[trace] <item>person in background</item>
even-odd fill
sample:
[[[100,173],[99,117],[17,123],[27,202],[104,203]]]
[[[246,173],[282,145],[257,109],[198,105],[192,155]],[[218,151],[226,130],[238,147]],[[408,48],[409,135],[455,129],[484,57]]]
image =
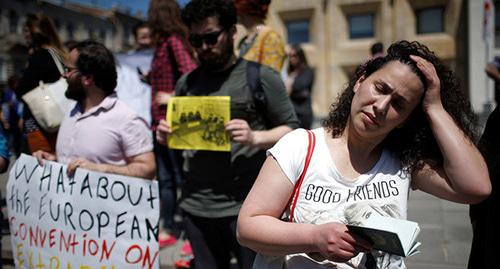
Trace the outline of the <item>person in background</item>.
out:
[[[7,141],[4,132],[4,131],[0,126],[0,173],[5,173],[7,170],[9,166],[10,160],[10,153],[9,153]],[[1,239],[0,242],[1,244]]]
[[[57,161],[68,165],[67,170],[69,176],[73,175],[77,168],[81,168],[93,171],[150,179],[155,179],[155,166],[152,139],[147,123],[117,97],[115,91],[117,77],[114,56],[108,49],[98,42],[89,40],[78,43],[70,53],[64,76],[68,83],[68,88],[65,94],[68,98],[76,101],[74,106],[67,112],[61,124],[57,141],[56,154],[51,153],[40,150],[33,154],[43,166],[43,160]]]
[[[381,42],[377,42],[373,44],[370,49],[371,56],[372,60],[374,58],[382,57],[385,55],[384,52],[384,47],[382,43]]]
[[[239,50],[239,56],[246,60],[256,62],[260,64],[268,66],[280,73],[285,59],[285,52],[283,39],[277,32],[264,24],[268,11],[271,0],[235,0],[234,3],[238,16],[238,22],[244,26],[248,34],[240,41],[238,48]]]
[[[4,173],[8,170],[10,160],[10,156],[7,139],[5,137],[3,128],[0,125],[0,173]],[[8,229],[8,220],[4,217],[2,208],[0,208],[0,249],[0,253],[4,253],[2,251],[2,237],[3,231],[1,231],[1,230]],[[3,259],[0,259],[0,269],[4,268],[3,267],[2,262]],[[3,199],[0,192],[0,200],[2,204],[4,203]]]
[[[285,80],[285,84],[287,93],[289,95],[300,123],[300,127],[306,129],[310,129],[313,121],[312,99],[311,95],[314,81],[314,71],[309,67],[307,59],[303,50],[298,44],[292,44],[288,53],[288,62],[289,66],[287,71],[288,75]]]
[[[299,187],[293,222],[281,221],[281,215],[287,207],[297,179],[303,170],[310,133],[300,129],[287,134],[271,149],[255,183],[240,211],[238,222],[239,243],[265,255],[284,255],[285,268],[405,268],[403,257],[371,249],[370,243],[350,233],[346,225],[360,220],[358,216],[368,216],[372,214],[406,219],[408,198],[410,187],[450,201],[467,204],[477,203],[487,198],[492,190],[485,161],[474,144],[475,116],[455,77],[427,47],[417,42],[399,41],[389,47],[387,56],[372,59],[352,77],[348,85],[331,109],[323,128],[312,130],[316,143],[308,169]]]
[[[498,195],[498,186],[500,178],[500,110],[498,105],[498,101],[500,84],[499,59],[495,59],[495,61],[487,65],[485,69],[486,74],[495,81],[495,85],[497,106],[489,116],[482,136],[479,143],[479,147],[487,163],[489,171],[492,187],[492,193],[488,198],[480,203],[476,204],[470,206],[470,215],[473,231],[473,237],[468,264],[468,269],[482,268],[487,269],[497,268],[498,264],[498,241],[500,234],[498,227],[500,227],[500,222],[497,217],[500,207],[500,203]]]
[[[67,50],[68,52],[74,49],[79,42],[74,40],[68,40],[63,43],[65,48],[66,48],[66,52]]]
[[[14,75],[10,77],[9,76],[8,81],[7,88],[4,88],[2,97],[1,118],[5,132],[5,136],[8,142],[9,149],[13,152],[16,157],[20,155],[21,153],[23,143],[22,124],[23,123],[22,119],[24,106],[18,99],[13,89],[17,89],[20,80],[20,76]]]
[[[147,22],[139,22],[133,27],[133,31],[135,42],[135,51],[150,50],[152,46],[151,33],[149,25]]]
[[[133,27],[135,42],[135,49],[125,53],[116,54],[117,66],[117,71],[118,77],[116,90],[118,98],[122,100],[140,116],[145,119],[148,124],[151,125],[151,86],[143,80],[144,74],[149,72],[153,55],[153,48],[151,40],[149,24],[145,22],[139,22]]]
[[[487,64],[485,68],[485,71],[488,76],[489,77],[494,80],[495,84],[494,89],[494,99],[497,105],[499,105],[500,103],[500,71],[499,73],[500,67],[500,57],[496,56],[493,61]]]
[[[65,49],[57,33],[57,31],[51,19],[45,15],[41,14],[28,14],[26,21],[23,27],[23,33],[29,48],[29,57],[27,66],[23,73],[17,89],[15,89],[16,95],[20,98],[27,93],[39,85],[39,82],[50,83],[57,81],[61,76],[56,64],[49,51],[50,50],[55,53],[62,63],[66,57]],[[29,150],[32,153],[39,150],[55,153],[55,146],[57,133],[49,133],[42,129],[32,115],[28,106],[24,104],[23,120],[24,124],[23,129],[26,136]]]
[[[197,53],[200,63],[199,67],[181,78],[176,85],[176,96],[230,96],[231,119],[223,126],[231,139],[231,152],[224,152],[200,150],[194,151],[186,151],[185,169],[185,181],[182,187],[182,195],[180,206],[184,214],[185,229],[193,249],[195,267],[206,269],[230,269],[231,254],[235,256],[239,267],[243,269],[251,268],[255,253],[249,249],[240,246],[236,239],[236,219],[242,203],[252,185],[265,158],[265,150],[271,146],[282,136],[298,126],[298,121],[278,73],[271,68],[263,65],[259,67],[260,80],[266,101],[265,105],[259,106],[250,89],[247,73],[250,62],[237,57],[234,53],[234,37],[236,33],[236,12],[231,0],[193,0],[183,9],[182,17],[191,32],[190,41]],[[163,119],[157,128],[157,141],[165,143],[172,130]]]
[[[152,92],[152,131],[156,131],[159,121],[165,119],[168,100],[174,93],[175,84],[182,74],[189,72],[197,66],[193,57],[192,49],[187,40],[188,30],[182,21],[180,8],[176,0],[151,0],[148,15],[152,38],[155,49],[150,72],[147,76]],[[161,214],[163,223],[159,233],[159,241],[160,247],[168,246],[175,243],[177,238],[173,235],[174,219],[177,202],[177,182],[182,182],[182,159],[180,151],[171,150],[165,145],[161,145],[155,139],[154,149],[157,165],[157,175],[160,187]]]

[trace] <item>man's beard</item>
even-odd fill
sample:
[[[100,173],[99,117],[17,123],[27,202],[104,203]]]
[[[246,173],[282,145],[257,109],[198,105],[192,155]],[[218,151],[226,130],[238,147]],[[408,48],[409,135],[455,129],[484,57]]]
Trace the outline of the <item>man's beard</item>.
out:
[[[65,93],[65,96],[70,99],[80,102],[84,100],[86,96],[86,93],[82,84],[79,80],[74,80],[76,81],[69,80],[68,83],[68,87]]]
[[[221,54],[217,57],[213,57],[209,59],[204,59],[203,55],[203,51],[199,58],[200,66],[205,69],[207,70],[214,71],[219,71],[223,69],[227,64],[230,60],[234,53],[234,46],[231,42],[227,42],[225,46],[223,46],[221,50]]]

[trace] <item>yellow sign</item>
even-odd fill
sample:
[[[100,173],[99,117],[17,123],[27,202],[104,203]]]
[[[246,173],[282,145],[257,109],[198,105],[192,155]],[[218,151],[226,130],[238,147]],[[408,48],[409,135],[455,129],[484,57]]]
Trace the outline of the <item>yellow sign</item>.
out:
[[[229,136],[225,131],[225,125],[230,119],[230,96],[189,96],[187,97],[174,97],[170,98],[167,111],[167,123],[172,127],[172,134],[168,136],[168,144],[169,148],[178,149],[201,150],[220,151],[231,151],[231,145]]]

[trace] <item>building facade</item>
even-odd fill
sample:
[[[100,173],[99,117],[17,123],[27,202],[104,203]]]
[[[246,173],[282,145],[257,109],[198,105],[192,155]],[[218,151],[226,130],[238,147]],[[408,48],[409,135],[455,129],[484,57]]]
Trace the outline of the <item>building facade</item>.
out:
[[[19,74],[25,66],[27,58],[28,50],[22,32],[22,28],[26,19],[26,15],[30,13],[42,13],[48,16],[54,21],[63,42],[72,40],[79,41],[91,38],[101,42],[114,52],[121,52],[131,48],[134,42],[132,31],[133,26],[143,19],[128,14],[117,9],[105,10],[93,7],[82,6],[62,1],[55,2],[51,1],[35,0],[2,0],[0,3],[0,84],[4,84],[7,78],[13,74]]]
[[[382,42],[386,49],[392,42],[403,39],[423,42],[449,65],[458,75],[475,111],[479,114],[491,111],[494,106],[493,95],[493,84],[484,73],[484,65],[495,56],[500,56],[500,8],[499,1],[493,1],[498,8],[494,10],[494,32],[489,46],[484,37],[485,0],[323,0],[272,0],[267,23],[281,34],[288,44],[300,43],[306,52],[309,61],[316,73],[313,97],[315,115],[320,118],[325,117],[331,104],[346,84],[357,66],[370,58],[370,46],[375,42]],[[115,9],[109,10],[81,6],[62,1],[38,0],[1,0],[0,5],[0,85],[4,83],[9,76],[22,70],[26,62],[27,50],[22,34],[22,27],[27,13],[43,12],[54,20],[63,41],[92,38],[101,41],[114,52],[123,52],[133,45],[132,26],[143,18]],[[239,36],[243,35],[243,28],[238,28]]]
[[[464,82],[465,89],[468,93],[467,58],[467,46],[466,1],[458,0],[313,0],[309,1],[297,0],[272,0],[267,23],[282,34],[288,44],[295,43],[300,43],[306,52],[309,61],[316,71],[316,77],[313,95],[315,116],[322,118],[326,116],[330,105],[345,86],[356,67],[370,58],[370,46],[376,42],[383,42],[385,50],[393,42],[399,40],[416,40],[425,44],[449,65]]]

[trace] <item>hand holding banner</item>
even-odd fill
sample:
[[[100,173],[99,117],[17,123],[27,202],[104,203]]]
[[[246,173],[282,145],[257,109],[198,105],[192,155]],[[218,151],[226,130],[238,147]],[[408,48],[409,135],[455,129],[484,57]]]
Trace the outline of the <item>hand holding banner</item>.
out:
[[[66,166],[58,163],[47,161],[41,167],[34,157],[22,154],[11,170],[7,187],[7,201],[13,253],[16,268],[129,268],[159,268],[158,227],[159,216],[158,183],[154,181],[78,169],[72,179],[66,175]]]

